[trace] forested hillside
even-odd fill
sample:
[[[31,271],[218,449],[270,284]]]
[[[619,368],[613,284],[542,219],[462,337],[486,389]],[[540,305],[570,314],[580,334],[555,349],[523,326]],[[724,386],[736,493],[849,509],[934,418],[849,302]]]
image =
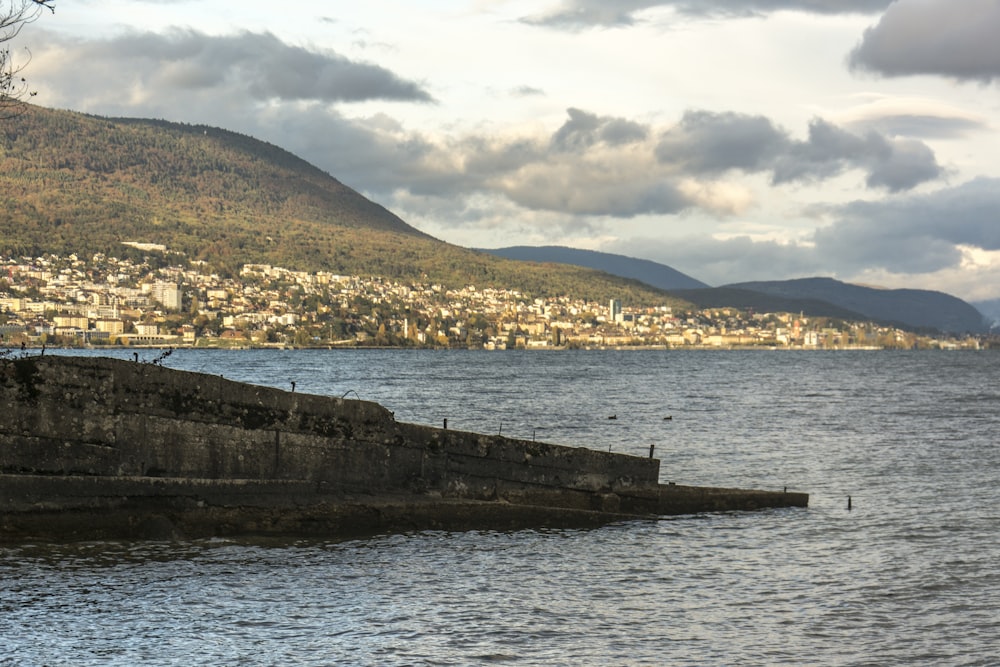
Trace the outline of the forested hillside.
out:
[[[11,256],[79,253],[127,254],[122,241],[160,243],[192,260],[203,260],[224,274],[234,274],[243,263],[266,263],[299,270],[333,272],[435,282],[451,286],[477,285],[513,288],[540,295],[568,294],[600,301],[614,296],[635,304],[684,304],[680,300],[638,282],[572,266],[524,264],[447,244],[416,230],[389,211],[283,149],[243,135],[215,128],[150,120],[105,118],[28,106],[25,112],[4,121],[0,134],[0,189],[3,211],[0,217],[0,253]]]

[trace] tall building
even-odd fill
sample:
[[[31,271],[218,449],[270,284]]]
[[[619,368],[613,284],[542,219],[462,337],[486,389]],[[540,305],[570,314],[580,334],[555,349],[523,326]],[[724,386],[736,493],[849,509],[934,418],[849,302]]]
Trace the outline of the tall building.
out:
[[[150,293],[151,298],[162,305],[167,309],[177,311],[181,310],[182,304],[182,300],[181,291],[176,284],[161,282],[153,283]]]
[[[611,299],[609,303],[609,313],[608,322],[618,322],[622,321],[622,308],[621,301],[617,299]]]

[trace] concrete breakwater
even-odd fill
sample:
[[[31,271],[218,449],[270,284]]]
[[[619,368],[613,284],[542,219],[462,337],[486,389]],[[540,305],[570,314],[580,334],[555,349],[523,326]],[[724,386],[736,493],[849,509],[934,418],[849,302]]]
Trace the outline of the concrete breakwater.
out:
[[[0,540],[159,537],[253,534],[336,536],[413,529],[513,528],[536,525],[593,525],[621,519],[683,513],[808,505],[807,494],[660,485],[659,460],[397,422],[386,408],[370,402],[297,393],[231,381],[218,376],[169,369],[158,364],[52,355],[0,359]]]

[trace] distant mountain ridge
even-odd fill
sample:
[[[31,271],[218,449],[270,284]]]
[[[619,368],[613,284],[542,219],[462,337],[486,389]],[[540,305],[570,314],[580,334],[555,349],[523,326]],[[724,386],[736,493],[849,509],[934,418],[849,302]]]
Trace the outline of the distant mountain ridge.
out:
[[[701,308],[715,308],[732,307],[762,313],[775,313],[779,312],[798,313],[812,317],[825,317],[853,321],[862,321],[871,319],[858,312],[837,306],[824,300],[771,295],[756,291],[734,287],[720,287],[694,290],[679,290],[672,293],[695,304]]]
[[[648,260],[601,252],[577,249],[561,246],[513,246],[502,248],[480,250],[494,255],[522,261],[567,264],[581,266],[640,281],[657,288],[670,291],[690,289],[707,288],[708,285],[668,266]]]
[[[1000,299],[990,299],[992,300],[978,301],[970,303],[984,315],[991,330],[1000,328]]]
[[[879,289],[841,282],[834,279],[819,277],[778,281],[762,281],[731,284],[725,287],[749,290],[773,296],[794,299],[810,299],[823,301],[859,314],[873,321],[902,324],[917,329],[931,329],[948,332],[961,332],[982,333],[988,330],[988,324],[980,311],[961,299],[938,291],[911,289]]]
[[[801,312],[806,315],[851,320],[868,320],[913,330],[932,330],[961,333],[983,333],[989,329],[989,323],[975,307],[955,297],[937,291],[909,289],[886,290],[862,286],[822,277],[776,281],[745,282],[713,287],[662,264],[620,255],[556,246],[516,246],[483,251],[506,257],[532,262],[575,264],[642,281],[670,292],[701,307],[733,307],[761,312]]]

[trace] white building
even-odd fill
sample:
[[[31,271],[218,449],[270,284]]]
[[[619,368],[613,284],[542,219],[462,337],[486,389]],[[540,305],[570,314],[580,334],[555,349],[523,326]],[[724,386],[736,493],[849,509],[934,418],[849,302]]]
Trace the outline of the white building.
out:
[[[609,309],[608,322],[620,322],[622,318],[622,308],[621,301],[617,299],[611,299],[609,303]]]
[[[152,285],[150,292],[151,298],[159,303],[169,310],[179,311],[182,306],[182,293],[176,284],[161,282],[157,282]]]

